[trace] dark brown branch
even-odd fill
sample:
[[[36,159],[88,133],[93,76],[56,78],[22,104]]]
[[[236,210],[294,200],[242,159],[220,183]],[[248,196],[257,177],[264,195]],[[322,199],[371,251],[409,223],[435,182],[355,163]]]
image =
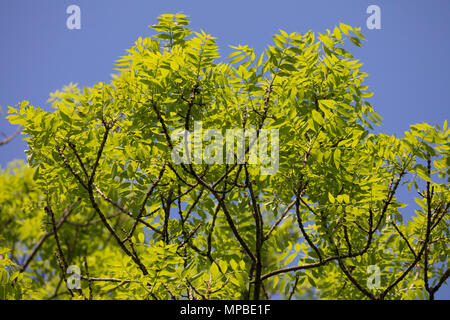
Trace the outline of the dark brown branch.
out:
[[[124,242],[128,239],[132,237],[136,229],[137,225],[141,219],[142,216],[145,211],[146,204],[149,198],[153,193],[155,189],[158,185],[161,180],[165,170],[165,165],[163,165],[163,166],[156,181],[152,184],[152,186],[148,192],[147,193],[144,200],[143,201],[141,208],[135,221],[132,226],[132,227],[124,241]]]
[[[297,201],[296,197],[285,209],[278,219],[276,221],[265,235],[263,240],[267,240],[270,236],[272,233],[277,227],[284,219],[288,213],[290,209],[294,206]]]
[[[92,282],[90,279],[90,276],[87,261],[86,255],[84,255],[84,265],[86,274],[88,279],[89,297],[89,298],[87,299],[92,300],[93,297]]]
[[[310,247],[315,251],[320,261],[324,260],[323,259],[322,255],[309,236],[304,228],[303,223],[301,216],[300,209],[300,202],[301,196],[302,195],[298,194],[296,200],[296,214],[299,227],[303,236],[307,242]]]
[[[23,264],[21,268],[20,272],[24,272],[27,268],[43,244],[46,240],[48,238],[54,234],[53,229],[52,231],[46,232],[40,239],[34,247],[31,253],[27,258]],[[58,220],[55,225],[57,231],[58,230],[66,220],[71,213],[71,208],[75,202],[72,202],[65,208],[63,214]]]
[[[20,128],[17,128],[14,134],[2,140],[0,140],[0,146],[4,145],[8,143],[14,139],[20,132],[22,129],[22,127],[18,127]]]
[[[256,198],[252,185],[253,183],[250,179],[248,171],[247,165],[244,165],[245,172],[246,178],[246,184],[248,188],[251,202],[252,206],[252,210],[255,223],[256,230],[255,243],[255,255],[256,261],[255,265],[254,288],[254,300],[259,300],[262,281],[261,280],[262,267],[261,254],[264,239],[263,230],[263,220],[260,209],[259,204]]]
[[[80,176],[74,170],[70,165],[68,161],[63,152],[59,146],[56,147],[56,148],[59,155],[62,159],[64,164],[83,187],[84,189],[88,190],[88,188],[86,184]]]
[[[63,251],[60,244],[59,237],[57,231],[55,219],[53,211],[49,205],[48,205],[44,208],[46,212],[46,213],[50,216],[53,234],[55,238],[56,243],[59,257],[61,260],[64,268],[63,272],[65,276],[65,271],[68,267]]]
[[[414,257],[418,256],[417,255],[415,251],[412,247],[410,243],[406,237],[400,230],[396,224],[395,221],[392,221],[392,224],[397,232],[405,242],[410,250]]]

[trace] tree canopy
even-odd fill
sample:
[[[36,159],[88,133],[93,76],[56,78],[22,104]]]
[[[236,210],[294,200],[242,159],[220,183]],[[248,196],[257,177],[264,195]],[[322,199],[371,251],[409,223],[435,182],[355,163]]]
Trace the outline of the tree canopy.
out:
[[[368,299],[431,299],[449,278],[450,132],[446,121],[441,125],[415,124],[400,138],[374,132],[381,119],[368,100],[372,95],[363,81],[368,75],[361,70],[362,65],[348,50],[350,45],[360,46],[364,38],[359,29],[342,24],[323,33],[280,31],[261,55],[248,46],[236,45],[226,61],[219,59],[219,49],[212,35],[190,31],[185,14],[165,14],[158,17],[151,36],[138,39],[116,63],[117,71],[110,83],[99,83],[87,89],[71,84],[50,95],[51,112],[24,101],[9,109],[9,122],[22,126],[28,146],[26,164],[12,165],[1,173],[0,213],[1,298],[34,299],[267,299],[273,298]],[[220,137],[227,137],[227,129],[242,133],[243,143],[228,148]],[[175,147],[193,142],[195,147],[183,149],[183,162],[173,156]],[[399,200],[398,190],[407,190],[409,204]],[[208,137],[194,131],[199,126],[214,133]],[[257,147],[260,157],[252,158],[253,147]]]

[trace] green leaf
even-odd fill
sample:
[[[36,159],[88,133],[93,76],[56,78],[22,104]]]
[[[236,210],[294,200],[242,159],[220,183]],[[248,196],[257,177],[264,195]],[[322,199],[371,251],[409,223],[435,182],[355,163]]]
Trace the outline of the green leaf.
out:
[[[345,24],[341,23],[340,22],[339,27],[343,33],[347,36],[348,36],[349,32],[353,30],[353,28]]]
[[[262,53],[258,59],[257,62],[257,67],[261,66],[261,65],[263,62],[264,57],[264,53]]]
[[[335,203],[335,199],[333,195],[329,192],[328,191],[328,196],[330,203],[334,204]]]
[[[351,42],[355,45],[359,47],[362,47],[362,45],[359,39],[355,37],[350,36],[349,38]]]
[[[319,36],[319,40],[324,43],[327,47],[331,49],[332,47],[333,49],[334,43],[333,45],[333,40],[326,35],[323,34]]]
[[[280,69],[289,71],[293,72],[291,71],[297,71],[297,70],[293,65],[289,64],[282,64],[280,67]]]
[[[229,62],[230,65],[232,65],[243,60],[246,56],[244,55],[240,55],[236,57]]]
[[[210,269],[211,274],[214,279],[218,278],[220,274],[220,273],[219,269],[215,263],[212,263]]]
[[[273,37],[275,43],[278,47],[282,49],[284,48],[284,44],[287,42],[286,38],[285,38],[281,35],[278,34]]]
[[[418,176],[422,179],[428,182],[431,182],[430,175],[429,177],[428,170],[422,165],[418,164],[415,169]]]
[[[61,116],[62,120],[68,123],[71,123],[72,121],[71,117],[65,113],[61,110],[59,110],[59,112]]]
[[[310,286],[317,287],[317,285],[313,278],[311,276],[307,275],[308,282],[312,285]]]
[[[324,111],[328,109],[327,108],[334,110],[336,109],[336,102],[333,100],[318,100],[320,109]]]
[[[285,264],[288,265],[297,257],[297,253],[295,253],[291,254],[285,261]]]
[[[314,120],[317,124],[322,125],[324,124],[324,120],[321,114],[317,111],[313,109],[312,112],[312,116]]]
[[[342,39],[342,35],[340,29],[336,26],[334,29],[333,35],[334,33],[334,36],[338,39],[336,40],[340,40]]]
[[[341,162],[341,150],[338,148],[336,148],[333,154],[333,158],[336,168],[339,169]]]

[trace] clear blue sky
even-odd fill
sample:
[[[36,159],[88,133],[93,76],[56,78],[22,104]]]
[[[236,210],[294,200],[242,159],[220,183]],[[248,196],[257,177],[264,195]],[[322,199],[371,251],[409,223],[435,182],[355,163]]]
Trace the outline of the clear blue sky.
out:
[[[147,36],[151,32],[147,26],[154,23],[157,16],[162,13],[184,12],[190,16],[193,30],[202,29],[217,37],[224,57],[229,53],[228,45],[247,44],[260,52],[279,29],[303,32],[309,30],[322,32],[342,22],[354,26],[360,26],[367,39],[362,48],[353,48],[352,53],[364,63],[363,70],[371,75],[366,82],[375,94],[371,100],[375,108],[384,117],[383,124],[377,131],[402,136],[411,124],[424,122],[442,124],[450,115],[448,89],[450,73],[450,0],[410,0],[368,1],[364,0],[254,1],[213,1],[199,0],[193,1],[103,0],[0,0],[0,105],[5,113],[7,107],[25,99],[35,105],[47,108],[46,101],[50,93],[71,82],[77,83],[81,86],[90,86],[99,81],[108,82],[116,60],[140,36]],[[0,148],[0,166],[4,167],[13,159],[24,159],[25,143],[18,139]],[[81,30],[67,30],[66,25],[66,9],[71,3],[81,7]],[[370,30],[366,29],[367,7],[373,3],[381,8],[381,30]],[[0,132],[11,134],[16,129],[0,118]],[[450,285],[438,292],[437,298],[450,299]]]

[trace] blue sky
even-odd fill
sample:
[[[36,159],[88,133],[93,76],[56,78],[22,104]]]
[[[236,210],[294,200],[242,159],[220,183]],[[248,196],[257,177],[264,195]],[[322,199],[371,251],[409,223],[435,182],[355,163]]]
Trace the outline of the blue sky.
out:
[[[155,18],[162,13],[182,12],[190,16],[193,30],[202,29],[218,38],[223,57],[229,53],[228,45],[246,44],[261,52],[279,29],[303,32],[310,30],[322,32],[342,22],[349,25],[362,27],[362,32],[367,38],[362,48],[352,47],[352,53],[364,63],[363,70],[370,75],[366,83],[375,94],[370,101],[384,119],[383,125],[376,130],[401,137],[410,124],[426,122],[433,124],[442,124],[450,115],[448,92],[450,69],[449,51],[450,47],[450,0],[418,1],[393,0],[385,1],[346,0],[274,1],[202,1],[88,0],[1,0],[0,5],[0,105],[5,113],[8,106],[23,100],[29,100],[32,104],[48,109],[46,101],[50,93],[71,82],[77,83],[81,86],[90,86],[99,81],[108,82],[114,67],[114,63],[139,36],[147,36],[151,31],[147,26],[156,22]],[[0,166],[5,167],[7,163],[15,159],[24,159],[25,142],[18,139],[0,148]],[[81,7],[81,30],[68,30],[66,26],[66,9],[71,3]],[[367,7],[374,4],[381,8],[381,30],[370,30],[366,28]],[[0,124],[0,131],[11,135],[16,129],[6,121],[3,114]],[[437,298],[450,299],[450,285],[438,292]]]

